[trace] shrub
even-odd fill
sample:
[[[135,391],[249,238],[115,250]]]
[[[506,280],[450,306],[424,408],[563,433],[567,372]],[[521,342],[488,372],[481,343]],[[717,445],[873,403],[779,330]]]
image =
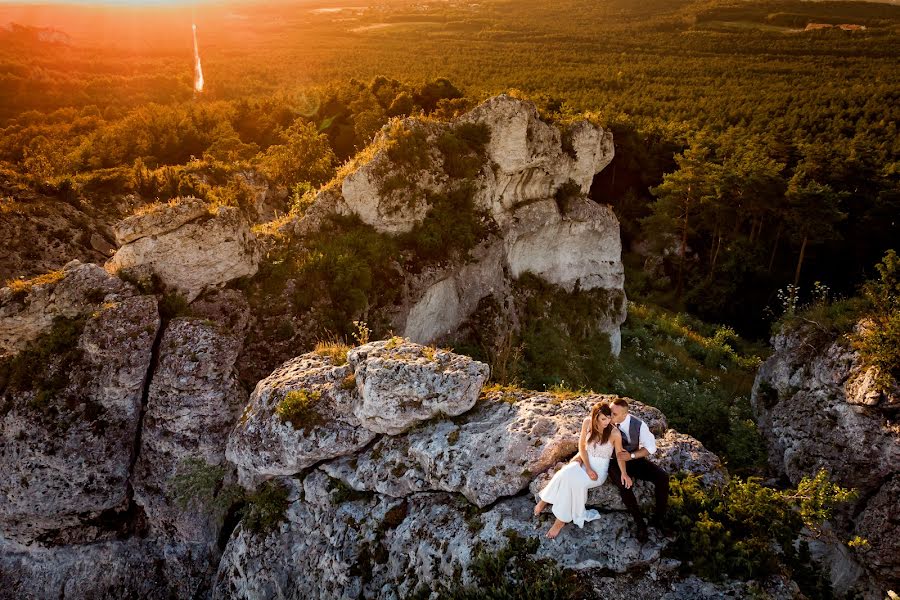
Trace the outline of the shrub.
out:
[[[295,390],[287,393],[275,410],[282,423],[290,422],[295,430],[312,428],[323,420],[316,410],[316,405],[321,398],[321,393],[317,391]]]
[[[159,312],[162,319],[167,320],[183,316],[189,316],[191,313],[189,304],[184,296],[177,292],[170,292],[163,295],[159,302]]]
[[[285,513],[289,505],[287,488],[275,480],[264,482],[257,491],[247,496],[247,503],[243,510],[242,522],[246,530],[258,535],[268,533],[279,523],[284,520]]]
[[[5,285],[10,289],[14,296],[20,298],[30,293],[34,286],[41,285],[55,284],[62,280],[65,276],[63,270],[58,270],[43,274],[27,280],[23,279],[12,279],[7,281]]]
[[[831,483],[822,470],[814,478],[804,478],[795,489],[780,490],[763,486],[755,479],[733,478],[725,489],[704,488],[697,476],[683,473],[671,478],[669,520],[677,535],[670,551],[675,556],[691,558],[683,564],[685,569],[707,579],[718,580],[723,578],[758,579],[774,574],[802,574],[807,584],[807,595],[824,581],[815,576],[815,570],[805,549],[794,544],[804,526],[814,530],[831,515],[834,506],[852,499],[852,493]]]
[[[876,267],[880,276],[878,280],[868,281],[863,287],[863,295],[873,308],[867,316],[870,321],[860,334],[854,337],[854,345],[858,349],[865,364],[875,366],[878,370],[878,384],[884,388],[888,388],[900,379],[900,259],[894,250],[889,250],[881,262]]]
[[[224,480],[227,472],[225,465],[211,465],[199,458],[190,457],[180,461],[173,476],[169,479],[168,494],[182,510],[192,507],[206,512],[217,525],[221,525],[228,510],[235,504],[244,499],[243,488],[234,484],[225,484]]]

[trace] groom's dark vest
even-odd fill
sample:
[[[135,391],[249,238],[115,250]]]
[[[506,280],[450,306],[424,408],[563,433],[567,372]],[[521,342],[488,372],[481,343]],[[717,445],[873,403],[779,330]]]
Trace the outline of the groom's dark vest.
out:
[[[639,438],[641,425],[643,424],[643,421],[633,415],[631,415],[628,434],[623,433],[623,448],[630,452],[636,452],[639,448],[640,440]]]

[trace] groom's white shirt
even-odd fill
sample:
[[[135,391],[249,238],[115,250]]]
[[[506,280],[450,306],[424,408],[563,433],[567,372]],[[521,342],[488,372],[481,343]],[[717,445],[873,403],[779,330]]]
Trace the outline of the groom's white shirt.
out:
[[[650,431],[646,422],[643,420],[639,432],[639,448],[641,447],[646,449],[650,455],[655,454],[656,450],[657,450],[655,438]],[[629,413],[624,420],[617,427],[621,430],[627,438],[629,435],[630,425],[632,416]]]

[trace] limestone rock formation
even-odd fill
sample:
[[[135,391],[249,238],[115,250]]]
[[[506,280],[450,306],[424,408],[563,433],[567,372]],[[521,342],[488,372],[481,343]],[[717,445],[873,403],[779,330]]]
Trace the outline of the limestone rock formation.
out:
[[[227,459],[238,467],[241,480],[249,483],[259,477],[295,474],[320,461],[357,451],[375,438],[375,433],[362,427],[352,410],[356,395],[356,385],[352,378],[353,370],[348,364],[339,364],[331,357],[309,353],[286,362],[270,375],[258,383],[243,414],[228,439],[226,453]],[[298,394],[297,399],[308,404],[294,417],[280,418],[278,408],[292,392]]]
[[[482,386],[490,373],[487,365],[445,350],[423,347],[398,338],[374,342],[352,349],[348,355],[348,361],[353,369],[360,400],[354,405],[354,413],[365,428],[378,433],[399,434],[418,422],[440,415],[454,416],[465,412],[475,404]]]
[[[217,295],[226,297],[224,304],[233,307],[233,318],[214,321],[193,317],[172,319],[164,333],[160,345],[160,357],[150,385],[141,436],[141,445],[134,476],[135,501],[145,510],[151,535],[169,537],[185,542],[214,545],[221,525],[217,515],[181,506],[174,497],[173,478],[192,463],[226,467],[226,473],[234,470],[225,460],[225,441],[246,401],[246,394],[236,378],[235,363],[240,352],[246,321],[246,305],[238,292],[227,290]],[[212,304],[216,298],[210,298],[205,304]]]
[[[160,324],[155,297],[137,296],[107,301],[92,314],[84,316],[83,326],[73,323],[77,336],[70,352],[50,357],[47,365],[34,365],[26,386],[6,390],[0,422],[0,536],[24,542],[37,540],[59,542],[92,541],[108,533],[103,523],[114,522],[117,514],[129,510],[129,476],[140,419],[142,391],[151,363],[151,350]],[[35,291],[39,298],[44,297],[44,290]]]
[[[507,498],[483,513],[468,514],[464,504],[443,493],[421,493],[402,500],[376,494],[340,503],[329,487],[329,480],[322,472],[314,471],[303,480],[302,490],[294,480],[288,480],[292,501],[283,524],[269,534],[256,534],[239,527],[225,549],[212,598],[248,598],[269,597],[329,599],[333,598],[364,597],[399,599],[407,597],[422,587],[434,589],[472,580],[468,569],[479,547],[489,551],[506,547],[510,535],[540,540],[536,557],[554,559],[559,565],[574,569],[597,568],[620,573],[657,563],[662,544],[656,539],[643,546],[635,540],[624,518],[607,516],[594,528],[570,531],[565,544],[547,540],[530,516],[531,501],[524,498]]]
[[[156,275],[164,286],[179,291],[190,302],[206,289],[214,288],[239,277],[253,275],[257,270],[259,253],[249,222],[236,207],[220,207],[215,214],[210,214],[203,201],[189,198],[176,203],[170,203],[126,219],[115,227],[116,238],[123,244],[106,265],[114,274],[124,270],[135,276]]]
[[[595,402],[615,397],[592,395],[580,396],[563,402],[549,394],[510,390],[489,392],[464,419],[434,421],[400,436],[382,438],[364,452],[322,465],[322,469],[357,490],[376,491],[390,496],[403,497],[415,492],[432,491],[459,492],[478,507],[488,506],[502,497],[514,495],[526,488],[535,476],[557,463],[574,455],[583,419]],[[657,434],[665,429],[665,419],[657,409],[634,402],[634,412],[645,417]]]
[[[328,215],[355,215],[379,232],[393,235],[409,232],[426,218],[437,196],[467,193],[489,232],[470,253],[467,260],[432,266],[408,279],[403,304],[390,316],[396,329],[417,343],[428,343],[452,333],[471,315],[483,298],[508,295],[510,284],[527,271],[565,291],[596,290],[603,293],[604,317],[595,326],[610,336],[612,353],[618,354],[621,345],[619,327],[625,318],[624,272],[618,222],[611,209],[587,198],[594,175],[611,163],[614,153],[611,133],[586,120],[562,128],[541,120],[534,104],[504,94],[490,99],[449,124],[410,118],[387,125],[341,180],[319,193],[313,206],[285,228],[301,235],[317,230]]]
[[[101,305],[110,294],[121,298],[135,293],[132,287],[105,272],[102,268],[96,265],[73,260],[68,263],[60,271],[46,274],[29,281],[18,284],[16,288],[7,287],[0,289],[0,355],[16,353],[37,337],[49,329],[57,317],[77,317]]]
[[[873,387],[874,382],[860,362],[857,354],[842,341],[830,339],[812,325],[778,333],[773,339],[774,353],[761,367],[756,378],[751,399],[760,429],[766,438],[773,467],[795,482],[824,468],[838,484],[858,490],[860,496],[857,505],[838,527],[849,537],[860,535],[869,539],[869,545],[854,552],[859,565],[882,586],[900,586],[900,562],[896,539],[900,539],[900,523],[896,516],[896,484],[900,462],[900,425],[896,424],[891,398]],[[836,565],[834,574],[855,570],[852,565]],[[893,498],[893,508],[888,510],[889,498]]]

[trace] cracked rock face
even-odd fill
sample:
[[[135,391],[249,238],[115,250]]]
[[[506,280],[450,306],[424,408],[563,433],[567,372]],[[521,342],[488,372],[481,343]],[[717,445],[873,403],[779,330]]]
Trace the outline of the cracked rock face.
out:
[[[116,227],[116,237],[124,243],[105,266],[114,273],[124,270],[137,276],[156,275],[165,287],[181,292],[190,303],[205,290],[220,286],[234,279],[255,274],[258,266],[259,251],[248,220],[234,207],[222,207],[212,216],[202,205],[200,200],[188,198],[179,203],[165,205],[152,212],[130,217]]]
[[[394,435],[402,432],[417,423],[439,415],[455,416],[469,410],[478,398],[482,385],[489,375],[489,366],[465,356],[439,349],[433,349],[394,338],[386,341],[373,342],[353,349],[348,353],[348,362],[353,369],[359,395],[353,411],[362,424],[371,431]]]
[[[50,365],[50,377],[66,376],[66,386],[41,395],[42,382],[32,382],[36,389],[17,392],[4,399],[3,413],[0,417],[0,524],[0,533],[7,538],[25,542],[37,539],[59,541],[92,540],[104,534],[103,523],[128,508],[127,486],[140,416],[142,388],[151,362],[151,349],[160,324],[155,297],[139,296],[108,302],[87,318],[82,332],[77,339],[77,360],[70,364]]]
[[[237,379],[234,366],[241,349],[246,320],[245,305],[239,292],[229,290],[219,295],[232,296],[230,304],[235,307],[237,322],[233,327],[225,328],[220,323],[196,318],[177,318],[170,322],[161,340],[159,362],[150,385],[141,436],[141,446],[134,477],[135,501],[144,508],[152,534],[171,536],[181,541],[215,544],[220,524],[212,514],[199,510],[187,510],[173,499],[172,479],[190,458],[212,466],[226,466],[226,472],[233,470],[225,461],[225,441],[246,402],[245,394]]]
[[[815,329],[809,327],[780,333],[773,338],[774,353],[761,367],[755,380],[751,400],[758,423],[769,447],[769,455],[774,467],[796,483],[804,476],[811,476],[821,469],[827,470],[835,483],[858,490],[860,498],[853,512],[858,515],[847,524],[848,535],[872,536],[869,546],[857,551],[859,565],[882,586],[900,586],[900,561],[895,539],[900,539],[900,523],[896,509],[896,485],[900,453],[900,429],[891,413],[891,401],[873,387],[874,382],[860,362],[858,355],[839,340],[824,339]],[[854,565],[835,564],[832,572],[834,576],[860,570]],[[893,509],[886,509],[886,500],[893,497]]]

